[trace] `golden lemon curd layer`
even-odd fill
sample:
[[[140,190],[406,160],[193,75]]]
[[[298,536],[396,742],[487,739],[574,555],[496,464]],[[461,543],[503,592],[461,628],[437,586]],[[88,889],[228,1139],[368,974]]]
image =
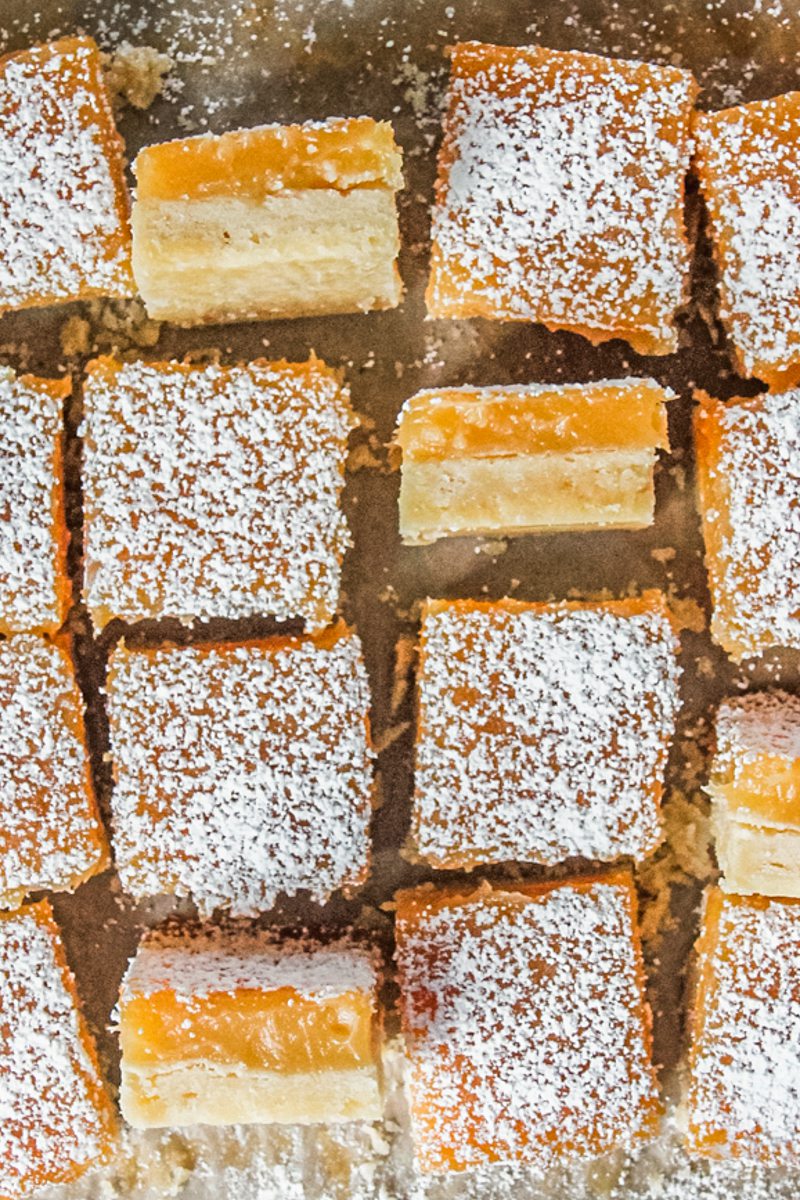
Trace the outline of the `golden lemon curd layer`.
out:
[[[121,1049],[127,1067],[167,1066],[194,1060],[284,1074],[352,1070],[376,1065],[376,1050],[373,1034],[373,996],[356,990],[330,998],[309,998],[288,987],[271,992],[247,989],[186,999],[169,989],[143,997],[133,997],[121,1006]]]
[[[645,379],[569,387],[454,389],[421,393],[406,404],[395,436],[405,455],[417,461],[438,460],[454,457],[510,456],[522,454],[551,454],[622,449],[649,450],[668,447],[665,401],[669,396],[655,383]]]
[[[402,186],[401,158],[391,125],[364,116],[315,124],[279,126],[271,125],[214,135],[204,135],[153,145],[142,150],[136,158],[137,200],[170,200],[236,197],[257,200],[284,190],[329,189],[348,191],[355,188],[384,187],[396,189]]]

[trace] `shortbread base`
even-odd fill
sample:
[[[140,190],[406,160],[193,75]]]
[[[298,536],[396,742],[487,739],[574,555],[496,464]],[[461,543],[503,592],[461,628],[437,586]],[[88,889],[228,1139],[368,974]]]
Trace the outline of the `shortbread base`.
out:
[[[721,884],[723,890],[745,895],[754,894],[800,899],[800,827],[771,827],[758,825],[735,819],[723,808],[716,806],[713,821],[716,838],[716,854],[723,877]]]
[[[436,461],[404,461],[399,504],[401,537],[407,545],[424,544],[439,538],[458,535],[511,536],[534,532],[605,528],[632,529],[650,526],[654,511],[654,453],[616,452],[603,453],[530,455],[490,458],[455,458]]]
[[[132,1067],[123,1063],[120,1096],[121,1112],[131,1126],[142,1129],[196,1125],[337,1123],[380,1120],[382,1111],[378,1073],[376,1067],[290,1074],[252,1070],[237,1064],[225,1065],[208,1062],[189,1062],[166,1067]]]
[[[401,300],[402,288],[395,260],[400,246],[394,191],[376,186],[341,193],[332,188],[282,192],[258,201],[238,198],[136,202],[132,215],[134,271],[149,317],[188,324],[340,313],[395,307]]]

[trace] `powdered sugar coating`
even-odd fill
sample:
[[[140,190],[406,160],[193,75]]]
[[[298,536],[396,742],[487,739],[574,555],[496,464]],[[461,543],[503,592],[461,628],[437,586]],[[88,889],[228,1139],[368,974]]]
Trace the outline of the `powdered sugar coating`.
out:
[[[321,628],[330,621],[338,605],[341,559],[350,539],[338,501],[343,487],[346,441],[354,421],[337,376],[316,360],[300,365],[257,362],[240,367],[123,363],[103,359],[90,366],[85,394],[84,463],[86,598],[98,626],[117,616],[127,621],[168,616],[186,619],[270,614],[280,619],[303,617],[309,630]]]
[[[759,692],[728,699],[719,708],[716,721],[717,761],[719,765],[756,762],[764,755],[779,757],[791,761],[800,759],[800,697],[777,690],[770,692]]]
[[[251,915],[271,907],[279,894],[306,890],[323,902],[333,891],[362,883],[368,866],[372,760],[367,723],[369,692],[358,637],[344,634],[327,648],[312,642],[176,648],[142,652],[115,649],[107,686],[116,782],[112,797],[115,855],[123,887],[136,897],[165,893],[191,895],[204,915],[223,905],[235,915]]]
[[[146,997],[160,991],[171,990],[178,1000],[186,1002],[221,993],[234,994],[244,988],[270,992],[289,987],[305,999],[332,999],[352,991],[372,992],[378,984],[373,953],[368,949],[344,940],[325,945],[307,940],[271,940],[264,935],[229,934],[218,929],[190,936],[150,938],[140,946],[123,980],[121,994],[122,1003],[136,997]]]
[[[115,131],[96,46],[88,39],[68,38],[7,58],[0,67],[0,309],[68,301],[95,295],[127,296],[134,292],[129,261],[130,243],[122,169],[121,145]]]
[[[695,1142],[712,1138],[711,1152],[717,1157],[729,1154],[779,1165],[800,1164],[800,906],[785,901],[722,897],[718,932],[699,969],[711,971],[711,986],[703,1001],[702,1024],[694,1044],[689,1099],[689,1114]]]
[[[622,605],[575,607],[552,605],[438,603],[423,617],[413,838],[420,855],[437,866],[456,866],[515,859],[553,864],[574,856],[602,860],[646,854],[657,845],[661,834],[659,807],[661,780],[678,705],[677,642],[662,602],[649,600],[639,611],[627,613]]]
[[[3,1030],[0,1051],[0,1191],[3,1196],[24,1195],[41,1183],[72,1180],[107,1157],[111,1133],[110,1107],[104,1097],[96,1066],[87,1049],[86,1034],[78,1013],[71,975],[63,964],[63,954],[47,903],[43,903],[0,918],[0,1026]]]
[[[779,394],[763,395],[726,404],[708,400],[697,413],[698,464],[710,589],[714,606],[712,634],[734,657],[756,654],[771,646],[800,647],[800,415],[800,388]]]
[[[60,512],[60,441],[62,434],[60,384],[16,377],[11,369],[0,368],[0,515],[0,625],[6,631],[52,630],[58,627],[64,615],[63,593],[66,586],[65,565],[62,560]]]
[[[728,327],[745,372],[770,378],[773,373],[784,371],[800,360],[800,188],[796,168],[796,150],[800,132],[800,93],[795,92],[714,114],[699,114],[696,120],[697,163],[720,268],[720,314]]]
[[[677,346],[672,317],[685,298],[690,263],[682,216],[683,181],[689,162],[689,119],[696,87],[689,72],[532,47],[515,49],[467,43],[455,48],[432,234],[434,247],[428,303],[433,315],[535,320],[557,327],[577,327],[605,337],[639,335],[658,343],[651,352],[668,352]]]
[[[0,906],[16,906],[28,891],[45,888],[73,890],[86,877],[102,869],[106,862],[106,840],[91,791],[88,760],[83,740],[82,703],[67,653],[37,637],[20,634],[0,643]]]
[[[486,889],[439,907],[420,899],[420,915],[411,915],[401,900],[398,913],[398,946],[403,1024],[408,1054],[412,1125],[422,1169],[466,1168],[490,1161],[525,1161],[545,1170],[566,1159],[594,1156],[628,1143],[652,1127],[659,1100],[649,1056],[638,951],[633,937],[631,884],[596,882],[580,887],[561,885],[535,899]]]

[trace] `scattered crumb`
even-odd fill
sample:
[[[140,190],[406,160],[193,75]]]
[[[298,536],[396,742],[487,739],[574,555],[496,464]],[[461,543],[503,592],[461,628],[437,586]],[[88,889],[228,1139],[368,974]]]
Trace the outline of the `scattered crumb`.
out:
[[[674,560],[678,551],[673,547],[661,547],[652,549],[650,553],[651,558],[663,565]]]
[[[677,622],[679,631],[685,630],[696,633],[702,633],[706,628],[707,623],[705,613],[701,606],[692,597],[682,597],[678,595],[674,586],[670,585],[667,591],[667,602],[671,613]]]
[[[139,110],[146,110],[163,91],[173,64],[170,57],[149,46],[135,46],[123,40],[111,56],[107,56],[106,80],[116,110],[127,104]]]
[[[413,726],[409,720],[391,725],[381,734],[373,739],[373,744],[375,752],[379,755],[381,754],[405,734]]]
[[[495,557],[503,555],[508,550],[508,542],[504,539],[498,539],[479,542],[475,547],[475,554],[483,554]]]
[[[404,634],[399,637],[395,647],[395,659],[392,690],[390,704],[390,711],[393,715],[397,713],[406,698],[410,686],[412,671],[416,658],[417,639],[412,635]]]
[[[89,353],[91,344],[90,338],[91,326],[86,319],[76,315],[72,315],[64,322],[59,331],[59,336],[62,353],[67,357],[85,355]]]

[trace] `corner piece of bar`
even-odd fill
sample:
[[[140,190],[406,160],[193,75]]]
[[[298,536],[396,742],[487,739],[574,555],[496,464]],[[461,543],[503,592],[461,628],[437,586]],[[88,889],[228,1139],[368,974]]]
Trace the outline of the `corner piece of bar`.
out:
[[[147,363],[101,358],[89,364],[84,396],[84,440],[85,598],[97,628],[112,620],[241,618],[266,614],[280,620],[303,619],[309,632],[329,625],[338,608],[342,557],[349,543],[347,524],[339,503],[344,484],[347,439],[355,421],[340,375],[315,358],[301,364],[256,362],[240,366],[190,365],[173,362]]]
[[[305,891],[322,903],[337,889],[353,890],[365,882],[370,856],[369,827],[373,788],[368,685],[358,637],[341,625],[313,639],[272,638],[240,644],[221,643],[143,650],[117,646],[111,657],[107,686],[111,748],[115,780],[111,798],[116,862],[124,889],[137,898],[161,894],[192,895],[203,916],[225,907],[234,916],[252,916],[271,907],[279,895]]]
[[[0,915],[0,1055],[0,1093],[3,1117],[0,1127],[0,1195],[16,1200],[45,1185],[72,1181],[111,1158],[117,1138],[116,1116],[100,1076],[95,1050],[81,1013],[75,986],[48,901]]]
[[[70,37],[38,46],[0,59],[0,311],[80,300],[98,296],[127,297],[135,293],[130,260],[131,239],[121,140],[116,130],[98,48],[90,38]]]
[[[71,891],[109,865],[107,841],[94,796],[83,722],[83,702],[75,680],[70,656],[65,647],[32,635],[16,635],[0,642],[0,907],[16,908],[28,892],[46,889]]]
[[[704,1158],[742,1159],[772,1167],[799,1168],[800,1152],[800,905],[797,900],[727,895],[713,888],[707,898],[697,957],[693,1039],[689,1059],[689,1082],[686,1103],[688,1151]]]
[[[126,1120],[137,1128],[264,1123],[312,1124],[381,1119],[382,1112],[380,1082],[380,1022],[376,955],[369,947],[343,938],[331,943],[282,937],[275,931],[237,931],[229,927],[170,935],[151,935],[142,943],[123,981],[119,1008],[122,1061],[121,1107]]]
[[[640,859],[654,850],[662,838],[660,803],[667,757],[678,708],[678,641],[662,594],[646,591],[640,598],[606,602],[546,604],[515,601],[428,601],[423,611],[418,682],[418,728],[410,853],[436,868],[471,869],[483,863],[517,860],[553,865],[575,857],[606,861],[626,856]]]
[[[713,610],[710,630],[715,640],[737,661],[777,646],[800,651],[800,477],[797,466],[800,449],[800,388],[777,394],[764,394],[725,403],[700,393],[695,420],[696,459],[699,497]]]
[[[397,948],[401,1012],[407,1055],[412,1130],[418,1164],[423,1172],[461,1171],[491,1163],[526,1163],[544,1172],[558,1165],[598,1157],[654,1134],[661,1107],[651,1057],[650,1013],[645,1000],[644,977],[636,923],[636,893],[629,873],[552,882],[438,889],[431,885],[397,894]]]
[[[454,47],[433,220],[431,272],[427,293],[428,312],[435,317],[479,317],[540,322],[550,328],[572,330],[597,343],[620,336],[642,354],[666,354],[678,348],[674,314],[688,297],[690,251],[683,224],[684,181],[690,160],[690,118],[698,86],[688,71],[537,47],[507,47],[468,42]]]
[[[133,216],[133,262],[137,283],[151,317],[189,324],[354,312],[393,307],[400,303],[402,287],[396,263],[400,243],[395,196],[403,184],[402,157],[390,125],[364,116],[287,126],[271,125],[185,139],[144,148],[134,163],[137,185]]]
[[[724,877],[723,888],[738,893],[800,898],[800,698],[780,691],[756,692],[723,701],[716,716],[716,746],[707,790],[712,799],[717,858]]]
[[[797,159],[800,148],[800,92],[794,92],[712,113],[694,114],[695,164],[709,218],[709,227],[719,272],[720,314],[730,337],[740,371],[763,380],[775,391],[800,383],[800,192],[797,181]]]
[[[666,404],[674,396],[652,380],[632,378],[581,385],[540,385],[449,388],[421,392],[407,400],[401,412],[395,437],[403,453],[399,509],[402,540],[411,546],[454,535],[512,536],[531,532],[606,528],[629,529],[651,525],[654,512],[654,469],[658,449],[669,449]]]
[[[52,633],[60,627],[66,616],[72,592],[66,565],[68,536],[64,508],[63,437],[62,406],[71,389],[71,379],[41,379],[29,375],[17,377],[10,368],[0,368],[0,509],[4,518],[0,525],[0,632],[5,633]]]

